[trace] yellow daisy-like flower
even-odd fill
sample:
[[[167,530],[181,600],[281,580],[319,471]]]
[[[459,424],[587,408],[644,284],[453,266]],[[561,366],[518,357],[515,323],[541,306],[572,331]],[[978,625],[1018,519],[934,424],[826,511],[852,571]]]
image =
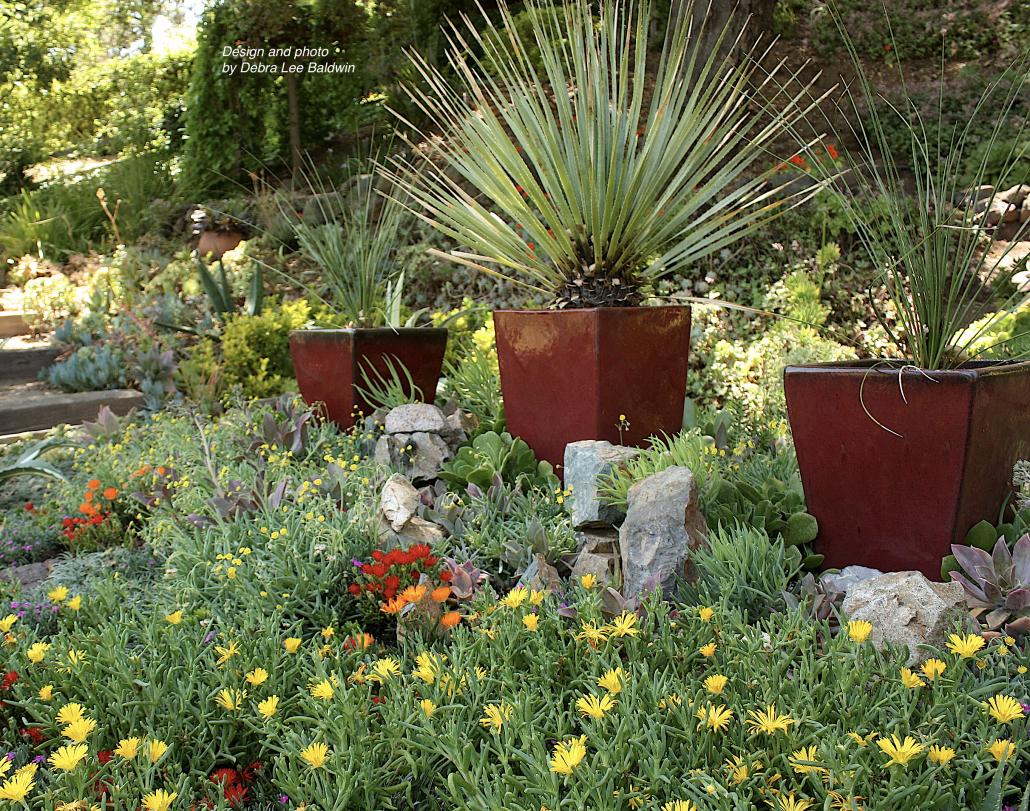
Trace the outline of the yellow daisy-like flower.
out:
[[[66,745],[61,747],[49,756],[48,762],[55,768],[69,771],[74,770],[88,752],[88,747],[84,744],[78,744],[76,745]]]
[[[385,658],[376,661],[372,668],[373,674],[369,678],[380,683],[382,683],[391,678],[397,676],[401,673],[401,669],[397,660],[393,658]]]
[[[902,743],[896,735],[892,735],[890,740],[881,739],[877,741],[877,745],[891,758],[887,765],[899,764],[906,767],[909,762],[923,752],[924,747],[916,742],[911,736],[906,736]]]
[[[246,675],[247,682],[255,686],[261,685],[263,683],[267,680],[269,675],[267,671],[262,668],[258,667]]]
[[[925,676],[931,681],[935,681],[946,669],[946,664],[940,660],[933,658],[928,660],[923,664],[921,669]]]
[[[616,695],[623,689],[623,685],[626,680],[626,677],[621,667],[610,669],[602,676],[597,681],[597,685],[612,695]]]
[[[61,708],[57,715],[56,721],[61,724],[72,724],[84,718],[85,716],[82,706],[76,703],[69,703]]]
[[[288,653],[292,654],[296,653],[303,640],[299,638],[286,638],[283,643]]]
[[[32,663],[39,664],[43,662],[47,651],[52,647],[49,643],[37,642],[30,646],[27,652],[27,656]]]
[[[586,754],[586,735],[556,743],[553,753],[553,759],[549,761],[550,771],[563,774],[571,774],[573,769],[581,763]]]
[[[229,711],[241,710],[243,706],[243,701],[247,696],[247,691],[231,690],[224,688],[220,690],[215,699],[216,703],[220,706]]]
[[[606,712],[612,709],[616,705],[616,700],[609,694],[605,694],[601,699],[593,695],[587,695],[577,699],[576,706],[579,712],[596,720],[602,718]]]
[[[827,771],[824,766],[818,764],[823,764],[818,755],[818,747],[814,745],[813,746],[805,747],[793,752],[792,756],[789,760],[795,773],[802,775],[810,773],[822,773]]]
[[[847,732],[848,736],[854,739],[857,744],[862,747],[867,746],[870,741],[877,737],[878,733],[874,732],[869,734],[864,739],[862,735],[855,732]]]
[[[812,807],[812,802],[803,798],[796,798],[794,794],[790,793],[777,795],[775,808],[779,811],[806,811]]]
[[[537,614],[528,614],[522,618],[522,622],[527,629],[531,631],[535,631],[538,629],[539,617]]]
[[[701,607],[698,611],[698,615],[702,622],[707,623],[711,621],[714,616],[715,612],[713,608],[707,607]]]
[[[867,621],[861,620],[853,620],[848,623],[848,629],[849,637],[857,643],[862,643],[867,640],[873,628],[872,624]]]
[[[499,601],[500,605],[513,609],[517,608],[523,604],[529,597],[529,590],[525,587],[520,586],[513,589],[503,598]]]
[[[17,615],[10,614],[0,621],[0,632],[5,634],[9,632],[18,619]]]
[[[1016,752],[1016,748],[1009,739],[1004,740],[995,740],[984,749],[989,752],[999,762],[1006,758],[1011,759]]]
[[[34,772],[18,772],[9,779],[4,781],[0,788],[0,799],[10,800],[13,802],[21,802],[34,786]]]
[[[41,699],[48,701],[52,699],[53,695],[53,685],[49,684],[44,686],[39,690],[38,694]]]
[[[623,612],[620,616],[616,617],[608,627],[610,636],[615,637],[636,636],[641,632],[635,627],[638,619],[635,614],[627,612]]]
[[[66,603],[66,607],[74,611],[78,611],[81,607],[82,599],[81,595],[77,595]]]
[[[984,705],[990,715],[996,719],[999,723],[1007,723],[1015,719],[1024,717],[1024,713],[1020,703],[1014,699],[1010,697],[1002,695],[991,697]]]
[[[240,653],[240,651],[236,644],[235,640],[231,640],[228,647],[215,646],[215,650],[219,655],[217,662],[220,665],[226,663],[232,656]]]
[[[689,801],[683,800],[677,800],[665,803],[662,807],[662,811],[697,811],[697,807]]]
[[[148,758],[154,763],[158,762],[167,751],[169,747],[166,743],[157,739],[153,739],[146,743],[146,750]]]
[[[512,708],[506,704],[502,703],[500,704],[491,704],[484,706],[484,715],[480,720],[481,724],[495,733],[499,733],[505,721],[510,719],[512,712]]]
[[[66,726],[63,731],[64,736],[75,743],[83,743],[91,732],[96,729],[96,722],[92,719],[86,718],[82,718]]]
[[[324,628],[320,633],[325,639],[329,639],[336,634],[332,626],[327,626],[329,627]]]
[[[580,581],[583,587],[587,589],[593,589],[597,582],[597,577],[593,574],[588,574],[580,577]]]
[[[728,677],[720,674],[715,674],[706,678],[703,683],[706,690],[713,694],[722,694],[725,687],[728,682]]]
[[[920,677],[907,668],[901,668],[900,672],[903,685],[910,689],[914,689],[923,686],[923,683]]]
[[[321,768],[329,757],[329,749],[327,745],[323,743],[313,743],[300,753],[300,757],[308,763],[313,768]]]
[[[62,603],[67,599],[69,592],[68,588],[64,586],[59,586],[46,593],[46,596],[55,603]]]
[[[949,635],[947,646],[950,652],[963,658],[970,658],[975,656],[977,652],[983,648],[986,643],[984,637],[974,634],[963,636],[956,634]]]
[[[258,705],[258,711],[261,716],[266,719],[270,719],[276,713],[279,700],[278,696],[274,695],[262,701]]]
[[[598,627],[592,619],[590,622],[582,625],[582,631],[574,638],[579,641],[585,640],[594,648],[601,642],[605,641],[609,632],[605,626]]]
[[[423,699],[419,702],[419,706],[421,707],[427,718],[430,717],[437,707],[435,703],[428,699]]]
[[[768,705],[764,711],[749,711],[750,720],[744,722],[754,733],[761,732],[767,735],[773,735],[778,731],[787,731],[790,725],[797,722],[788,715],[779,715],[776,708],[775,704]]]
[[[955,749],[933,745],[929,747],[928,754],[929,760],[942,766],[947,767],[948,764],[956,755]]]
[[[544,600],[546,598],[547,592],[542,590],[534,590],[531,590],[529,598],[530,603],[537,606],[541,604]]]
[[[134,759],[138,753],[141,742],[140,737],[129,737],[131,738],[120,740],[118,747],[113,751],[118,755],[128,760]]]
[[[159,789],[151,793],[146,794],[142,800],[144,807],[149,811],[167,811],[171,807],[172,803],[177,797],[178,793],[169,793],[163,790]]]
[[[715,654],[717,647],[716,643],[712,642],[707,644],[703,646],[699,649],[699,653],[704,657],[709,658]]]
[[[727,729],[733,717],[733,711],[725,706],[711,706],[706,708],[703,707],[697,711],[696,716],[700,721],[698,728],[699,730],[706,727],[720,733]]]
[[[334,692],[332,685],[328,680],[323,680],[309,687],[310,693],[315,698],[325,700],[327,701],[333,698]]]
[[[178,610],[165,616],[166,621],[173,625],[178,625],[182,621],[183,615],[183,610]]]
[[[683,700],[675,693],[666,696],[659,700],[658,705],[658,709],[672,709],[681,705]]]

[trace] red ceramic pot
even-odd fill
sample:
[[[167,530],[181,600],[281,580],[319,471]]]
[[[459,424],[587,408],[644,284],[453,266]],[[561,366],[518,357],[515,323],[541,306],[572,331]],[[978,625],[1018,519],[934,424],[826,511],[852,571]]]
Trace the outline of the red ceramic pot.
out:
[[[560,467],[566,444],[581,440],[606,440],[615,444],[639,445],[659,433],[675,434],[682,426],[690,335],[691,314],[688,306],[605,308],[534,311],[499,311],[493,313],[507,430],[527,442],[538,457]],[[629,425],[619,432],[620,417],[624,415]]]
[[[205,259],[210,254],[210,260],[217,260],[226,252],[233,250],[243,241],[243,235],[238,232],[203,231],[200,236],[197,247],[198,256]]]
[[[445,328],[372,328],[368,329],[327,329],[295,330],[290,333],[290,347],[299,389],[308,404],[324,403],[326,417],[344,430],[353,425],[358,414],[369,415],[375,408],[356,389],[356,385],[367,389],[361,371],[376,379],[369,369],[373,369],[385,378],[389,379],[387,359],[403,364],[422,393],[426,403],[433,403],[445,353],[448,333]]]
[[[840,568],[855,563],[888,571],[918,570],[932,580],[940,580],[941,563],[953,543],[963,544],[968,530],[982,519],[995,523],[1010,491],[1013,462],[1030,457],[1030,362],[997,363],[971,362],[956,370],[926,372],[868,361],[847,363],[786,367],[784,377],[787,409],[809,512],[819,521],[816,551],[825,555],[824,567]]]

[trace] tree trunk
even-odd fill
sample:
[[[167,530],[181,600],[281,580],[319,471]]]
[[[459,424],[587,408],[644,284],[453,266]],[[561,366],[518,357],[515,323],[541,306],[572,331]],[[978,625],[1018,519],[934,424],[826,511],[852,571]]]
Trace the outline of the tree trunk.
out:
[[[302,157],[297,79],[295,74],[287,72],[286,79],[288,102],[288,115],[291,151],[291,163],[294,185],[296,185],[302,166]]]
[[[777,0],[672,0],[669,18],[668,31],[675,31],[677,26],[688,25],[692,27],[691,39],[698,51],[695,76],[718,46],[717,56],[720,60],[728,56],[735,62],[739,62],[758,43],[757,57],[773,39],[773,14]],[[721,45],[718,40],[725,28],[726,32]]]

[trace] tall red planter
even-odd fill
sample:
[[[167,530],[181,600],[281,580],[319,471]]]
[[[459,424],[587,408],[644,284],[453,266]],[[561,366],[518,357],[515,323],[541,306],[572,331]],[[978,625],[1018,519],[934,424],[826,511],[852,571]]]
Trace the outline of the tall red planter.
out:
[[[918,570],[932,580],[940,580],[941,559],[950,554],[951,543],[963,543],[968,530],[981,520],[996,522],[1011,485],[1012,466],[1016,460],[1030,458],[1030,362],[996,364],[975,361],[956,370],[924,372],[910,367],[901,370],[865,362],[786,367],[784,374],[786,403],[808,510],[819,522],[816,552],[825,555],[824,567],[840,568],[854,563],[887,571]]]
[[[671,435],[681,430],[686,386],[691,316],[689,306],[493,312],[507,431],[524,439],[539,457],[560,468],[566,443],[590,439],[640,446],[648,437],[664,432]],[[619,425],[622,414],[630,424],[620,432]]]
[[[376,407],[367,402],[354,386],[366,387],[361,374],[362,369],[375,380],[370,368],[388,379],[387,357],[395,364],[399,360],[409,372],[415,385],[422,391],[426,403],[433,403],[445,353],[448,333],[445,328],[372,328],[354,329],[295,330],[290,333],[290,348],[300,392],[307,403],[323,402],[328,419],[343,429],[352,427],[359,412],[368,416]]]

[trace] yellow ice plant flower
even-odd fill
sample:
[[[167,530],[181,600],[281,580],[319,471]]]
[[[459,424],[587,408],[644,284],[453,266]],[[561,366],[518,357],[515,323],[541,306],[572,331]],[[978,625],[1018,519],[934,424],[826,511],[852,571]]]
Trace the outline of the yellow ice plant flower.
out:
[[[802,748],[793,752],[789,760],[795,773],[802,775],[810,773],[822,773],[828,771],[821,765],[822,761],[818,756],[818,747],[814,745]]]
[[[563,774],[571,774],[573,769],[581,763],[586,754],[586,735],[556,743],[553,753],[553,759],[549,761],[550,771]]]
[[[715,612],[713,608],[707,607],[700,607],[698,611],[698,615],[702,622],[707,623],[711,621],[714,616]]]
[[[75,745],[66,745],[61,747],[49,756],[48,762],[55,768],[70,771],[74,769],[85,756],[88,751],[88,747],[84,744],[79,744]]]
[[[258,667],[246,675],[246,681],[252,685],[257,686],[265,682],[268,678],[269,674],[265,669]]]
[[[427,652],[423,651],[416,656],[416,668],[412,672],[416,677],[429,684],[435,683],[441,672],[447,657],[441,654]]]
[[[129,737],[131,738],[121,740],[118,746],[114,751],[114,753],[128,760],[134,759],[138,753],[141,742],[140,737]]]
[[[812,801],[802,798],[796,798],[794,794],[785,794],[777,795],[776,806],[777,811],[808,811],[812,806]]]
[[[34,786],[33,780],[34,776],[34,772],[20,772],[10,778],[4,781],[0,788],[0,799],[10,800],[13,802],[19,802],[23,800],[28,793]]]
[[[145,795],[142,800],[144,807],[148,811],[169,811],[173,801],[178,797],[177,793],[169,793],[163,790],[159,789]]]
[[[299,638],[286,638],[283,643],[288,653],[296,653],[303,640]]]
[[[7,634],[19,618],[13,614],[9,614],[2,620],[0,620],[0,632]]]
[[[247,690],[230,690],[224,688],[220,690],[215,699],[216,703],[220,706],[229,711],[233,711],[242,709],[243,701],[247,696]]]
[[[323,680],[309,687],[311,695],[316,698],[328,701],[334,697],[334,691],[332,686],[328,680]]]
[[[502,703],[500,704],[491,704],[484,706],[484,716],[480,719],[480,723],[485,727],[498,734],[505,721],[510,719],[512,712],[512,708],[506,704]]]
[[[985,639],[981,636],[973,634],[962,636],[957,634],[953,634],[949,636],[947,645],[950,652],[963,658],[969,658],[974,657],[977,652],[985,646]]]
[[[727,729],[733,717],[733,711],[725,706],[712,706],[707,708],[703,708],[698,711],[696,715],[701,721],[698,726],[699,731],[704,725],[720,734]]]
[[[266,719],[269,719],[275,715],[279,701],[278,696],[274,695],[262,701],[258,705],[258,711],[261,716]]]
[[[662,811],[697,811],[697,806],[686,800],[677,800],[665,803],[662,807]]]
[[[576,706],[579,712],[596,720],[602,718],[606,712],[614,708],[616,701],[610,694],[605,694],[601,699],[591,694],[579,698],[576,702]]]
[[[69,703],[61,708],[57,715],[56,721],[61,724],[71,724],[85,717],[82,706],[76,703]]]
[[[146,743],[146,750],[148,758],[154,763],[158,762],[168,749],[168,745],[164,742],[154,738]]]
[[[320,632],[324,639],[329,639],[336,634],[332,626],[328,626]]]
[[[587,589],[593,589],[597,582],[597,578],[595,574],[588,574],[580,577],[580,581],[583,587]]]
[[[908,762],[923,753],[924,747],[916,742],[911,736],[906,736],[902,743],[896,735],[892,735],[890,740],[881,739],[877,741],[877,745],[891,758],[887,765],[897,764],[907,767]]]
[[[537,614],[528,614],[522,618],[522,622],[527,629],[531,631],[535,631],[538,629],[539,617]]]
[[[313,768],[321,768],[329,757],[329,749],[327,745],[323,743],[313,743],[300,753],[300,757],[308,763]]]
[[[863,738],[863,736],[853,731],[847,733],[849,737],[853,738],[860,747],[864,747],[879,734],[875,732],[869,734]]]
[[[35,664],[39,664],[43,662],[47,651],[52,647],[49,643],[37,642],[31,645],[27,653],[29,660]]]
[[[613,696],[618,694],[623,689],[623,685],[626,681],[626,677],[621,667],[617,667],[609,670],[597,680],[597,685]]]
[[[705,679],[703,683],[706,690],[713,694],[718,695],[722,693],[729,679],[725,676],[720,674],[713,674]]]
[[[91,732],[96,729],[96,722],[92,719],[86,718],[82,718],[66,726],[63,731],[64,736],[75,743],[83,743]]]
[[[1024,717],[1024,713],[1019,702],[1010,697],[1002,695],[997,695],[988,700],[984,705],[990,715],[996,719],[999,723],[1007,723],[1015,719]]]
[[[232,656],[240,653],[240,651],[236,644],[235,640],[231,640],[228,647],[215,646],[215,650],[219,655],[217,662],[220,665],[226,663]]]
[[[178,610],[165,616],[166,621],[173,625],[178,625],[181,621],[183,617],[183,613],[182,610]]]
[[[946,669],[946,664],[940,660],[935,658],[931,658],[924,663],[921,669],[925,676],[931,681],[935,681]]]
[[[851,639],[858,643],[864,643],[869,636],[873,628],[872,624],[867,621],[861,620],[853,620],[848,623],[848,632]]]
[[[588,623],[583,623],[581,632],[574,638],[579,641],[585,640],[594,648],[601,642],[605,641],[609,632],[605,626],[597,627],[596,622],[592,620]]]
[[[753,733],[762,732],[767,735],[773,735],[778,731],[787,731],[790,725],[797,722],[788,715],[779,715],[776,708],[775,704],[767,705],[766,710],[754,711],[749,711],[750,719],[745,722],[751,729]]]
[[[666,696],[659,700],[658,705],[658,709],[672,709],[681,705],[683,700],[675,693]]]
[[[923,686],[923,682],[919,676],[915,674],[908,668],[900,668],[900,672],[902,684],[909,689],[914,689]]]
[[[46,596],[55,603],[62,603],[67,599],[69,592],[68,588],[64,586],[59,586],[46,593]]]
[[[81,607],[82,599],[81,595],[77,595],[66,603],[66,607],[74,611],[78,611]]]
[[[503,606],[514,609],[522,605],[529,597],[529,591],[526,587],[520,586],[513,589],[502,599],[498,602]]]
[[[627,612],[623,612],[620,616],[616,617],[608,627],[610,636],[613,637],[636,636],[641,632],[635,627],[638,619],[635,614]]]
[[[955,749],[933,745],[929,747],[928,754],[929,760],[942,766],[947,767],[949,762],[956,756]]]
[[[530,592],[529,600],[531,604],[539,606],[543,602],[546,596],[547,592],[542,590],[535,590],[535,589]]]
[[[995,740],[984,749],[989,752],[999,762],[1006,758],[1011,759],[1017,748],[1007,739],[1005,740]]]
[[[713,657],[716,651],[717,647],[716,643],[712,642],[707,644],[703,646],[699,649],[699,653],[703,656],[707,658]]]
[[[41,699],[48,701],[52,699],[53,695],[53,685],[49,684],[44,686],[39,690],[38,694]]]
[[[393,658],[385,658],[376,661],[372,668],[373,674],[370,679],[382,683],[391,678],[400,674],[401,670],[400,666],[397,660]]]
[[[435,703],[428,699],[423,699],[419,702],[419,706],[421,707],[427,718],[430,717],[437,707]]]

